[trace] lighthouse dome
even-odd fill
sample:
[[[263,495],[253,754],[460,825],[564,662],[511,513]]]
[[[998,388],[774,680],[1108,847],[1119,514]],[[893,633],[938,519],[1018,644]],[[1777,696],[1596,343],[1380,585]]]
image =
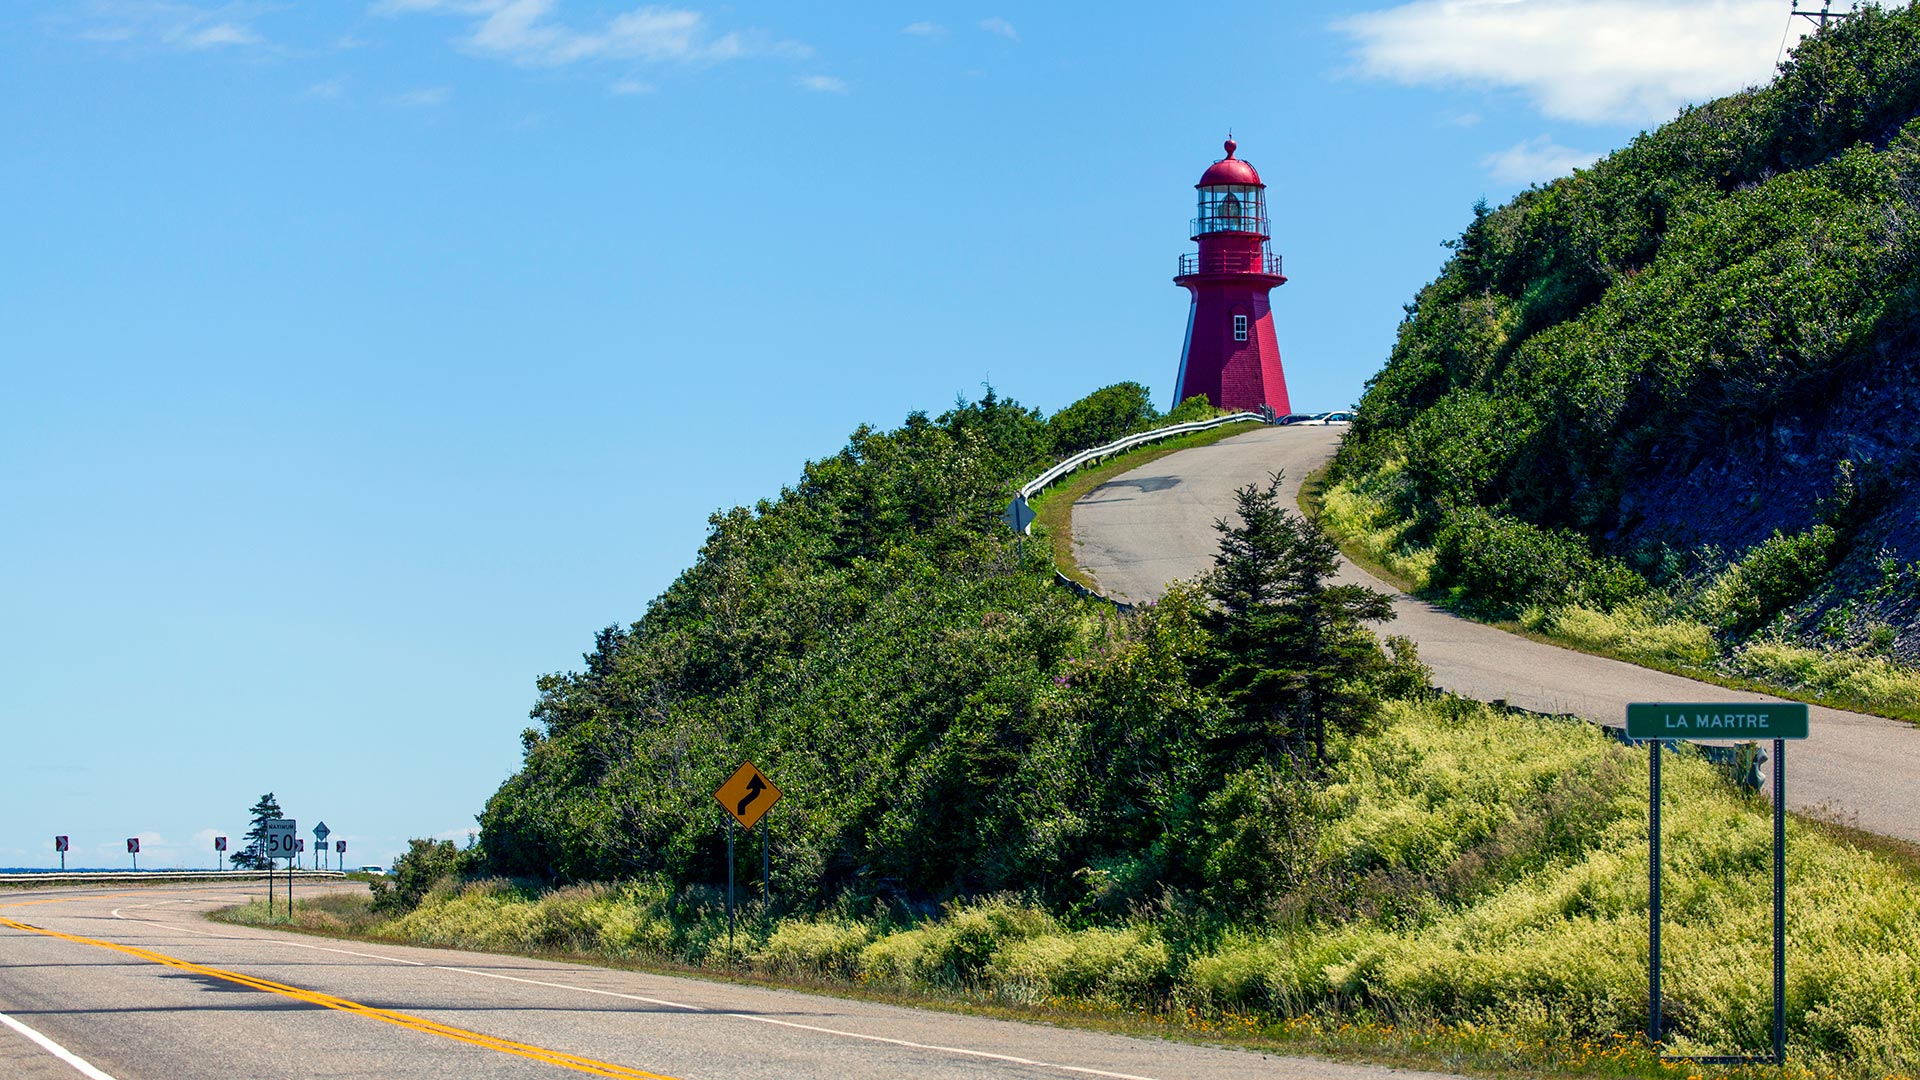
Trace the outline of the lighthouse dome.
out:
[[[1264,186],[1257,172],[1251,164],[1234,156],[1238,144],[1230,137],[1223,143],[1227,157],[1213,163],[1203,174],[1196,187],[1207,187],[1225,185]]]

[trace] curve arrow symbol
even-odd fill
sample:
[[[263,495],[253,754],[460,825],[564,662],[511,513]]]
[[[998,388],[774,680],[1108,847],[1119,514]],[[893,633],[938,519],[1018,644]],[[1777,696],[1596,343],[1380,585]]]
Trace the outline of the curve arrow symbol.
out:
[[[755,801],[766,788],[766,784],[762,777],[756,774],[749,779],[747,793],[738,803],[735,810],[736,816],[744,816],[748,805]]]

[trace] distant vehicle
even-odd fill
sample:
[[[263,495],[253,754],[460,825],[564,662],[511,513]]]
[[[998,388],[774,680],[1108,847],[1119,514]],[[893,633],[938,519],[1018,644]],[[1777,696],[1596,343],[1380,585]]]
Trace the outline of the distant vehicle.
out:
[[[1318,425],[1349,424],[1353,422],[1354,413],[1350,411],[1334,411],[1316,415],[1299,422],[1303,424]]]
[[[357,872],[384,876],[387,872],[385,868],[377,865],[367,865],[359,868]]]
[[[1315,419],[1315,414],[1290,413],[1277,417],[1274,421],[1275,425],[1287,426],[1301,423]]]

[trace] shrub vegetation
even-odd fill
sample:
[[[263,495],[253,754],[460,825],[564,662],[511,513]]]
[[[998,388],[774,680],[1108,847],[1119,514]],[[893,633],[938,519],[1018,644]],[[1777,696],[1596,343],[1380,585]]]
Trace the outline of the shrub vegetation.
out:
[[[1627,640],[1660,625],[1669,641],[1650,651],[1730,676],[1764,667],[1734,662],[1748,641],[1771,640],[1829,652],[1836,668],[1920,661],[1920,591],[1883,588],[1882,563],[1908,564],[1920,542],[1911,477],[1920,461],[1908,420],[1920,402],[1913,360],[1920,343],[1920,9],[1870,7],[1804,41],[1771,84],[1695,107],[1589,168],[1524,192],[1500,208],[1478,205],[1441,273],[1409,306],[1387,365],[1372,379],[1330,476],[1324,519],[1360,555],[1472,614],[1566,628],[1573,640]],[[1838,703],[1912,716],[1911,702],[1858,697]],[[1700,657],[1698,627],[1711,635],[1711,652]]]

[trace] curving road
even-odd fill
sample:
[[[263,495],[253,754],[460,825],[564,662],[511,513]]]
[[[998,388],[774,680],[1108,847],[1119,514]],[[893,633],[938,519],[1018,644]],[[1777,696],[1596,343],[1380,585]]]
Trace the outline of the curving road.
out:
[[[1108,596],[1137,603],[1158,599],[1170,581],[1192,577],[1210,568],[1218,537],[1212,522],[1232,515],[1235,489],[1284,470],[1287,500],[1296,500],[1300,480],[1329,460],[1344,427],[1267,427],[1206,446],[1173,453],[1116,478],[1086,494],[1071,510],[1077,560]],[[1439,687],[1482,700],[1503,700],[1527,710],[1569,714],[1620,727],[1629,701],[1778,701],[1532,641],[1457,617],[1410,597],[1343,562],[1343,576],[1394,594],[1397,619],[1385,629],[1414,638]],[[1878,833],[1920,843],[1920,728],[1882,718],[1812,706],[1810,739],[1788,746],[1787,805],[1839,814],[1841,820]]]
[[[203,913],[260,893],[259,885],[102,890],[81,888],[0,893],[0,1075],[15,1080],[246,1078],[534,1078],[579,1075],[660,1080],[922,1080],[951,1077],[1138,1080],[1338,1080],[1437,1076],[912,1009],[750,986],[487,954],[330,940],[205,922]]]

